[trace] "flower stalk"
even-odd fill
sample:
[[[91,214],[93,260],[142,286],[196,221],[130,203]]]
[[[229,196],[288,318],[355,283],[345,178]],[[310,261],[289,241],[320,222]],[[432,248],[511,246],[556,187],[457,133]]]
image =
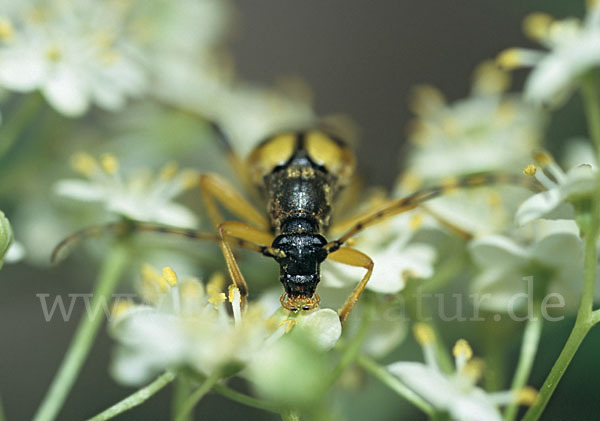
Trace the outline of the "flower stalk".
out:
[[[582,294],[576,320],[573,329],[551,371],[542,386],[537,400],[525,415],[524,421],[536,421],[540,417],[555,389],[574,356],[590,329],[599,319],[593,311],[593,297],[596,275],[596,267],[598,258],[597,241],[600,225],[600,183],[596,180],[596,193],[589,208],[580,216],[579,221],[585,242],[584,267],[584,280]],[[600,157],[600,98],[598,93],[597,73],[591,72],[582,78],[581,85],[581,91],[590,135],[596,148],[597,157]]]
[[[169,371],[167,371],[151,383],[148,385],[140,389],[131,395],[99,414],[89,419],[88,421],[105,421],[111,419],[120,414],[136,406],[138,406],[144,402],[168,384],[175,379],[175,374]]]
[[[50,421],[55,419],[63,405],[76,379],[96,337],[105,315],[100,309],[107,303],[115,289],[126,265],[128,257],[127,248],[121,244],[116,244],[109,253],[101,269],[93,295],[91,306],[92,313],[84,315],[54,379],[49,389],[33,419],[35,421]]]

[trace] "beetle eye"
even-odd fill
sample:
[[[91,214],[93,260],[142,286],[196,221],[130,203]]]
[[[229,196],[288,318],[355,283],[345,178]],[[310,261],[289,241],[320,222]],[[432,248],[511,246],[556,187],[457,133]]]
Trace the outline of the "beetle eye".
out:
[[[297,311],[297,308],[293,306],[291,308],[290,306],[290,311]]]
[[[310,310],[310,306],[306,305],[304,307],[303,305],[303,310]]]

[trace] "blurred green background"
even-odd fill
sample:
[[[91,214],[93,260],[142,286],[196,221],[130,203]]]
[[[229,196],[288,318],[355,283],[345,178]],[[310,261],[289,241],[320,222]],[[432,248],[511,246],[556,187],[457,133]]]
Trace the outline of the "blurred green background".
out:
[[[529,2],[490,0],[441,1],[437,0],[372,2],[348,0],[285,2],[236,0],[238,27],[230,43],[239,75],[246,80],[267,83],[289,75],[301,77],[312,88],[317,114],[345,113],[356,121],[360,129],[360,142],[357,152],[360,172],[373,184],[391,186],[400,170],[406,124],[410,117],[407,101],[412,85],[423,83],[435,84],[452,100],[468,95],[471,74],[475,65],[509,46],[530,44],[521,34],[521,20],[528,11],[543,10],[557,17],[582,14],[583,2],[538,0]],[[8,421],[30,419],[47,388],[68,344],[83,308],[77,305],[70,323],[58,319],[45,323],[36,293],[50,294],[89,293],[94,271],[87,280],[80,277],[89,261],[81,254],[64,264],[48,271],[23,264],[5,266],[0,274],[0,391]],[[542,420],[599,420],[600,372],[596,351],[600,346],[600,334],[596,329],[590,333],[555,393]],[[126,396],[131,390],[116,385],[107,375],[112,341],[102,332],[59,418],[65,421],[85,419]],[[365,376],[360,378],[360,387],[347,394],[343,412],[355,420],[422,420],[423,416],[378,382]],[[567,319],[560,323],[547,324],[530,383],[539,387],[556,358],[570,330],[573,320]],[[198,420],[268,420],[277,418],[263,412],[244,407],[210,394],[197,408]],[[568,135],[585,135],[577,98],[553,119],[547,138],[554,142]],[[144,405],[116,418],[120,420],[161,420],[169,417],[170,392],[168,388]],[[441,325],[448,344],[478,327],[465,323],[447,323]],[[389,359],[421,360],[420,349],[409,339]],[[507,358],[515,364],[521,337],[509,337]],[[10,209],[12,205],[0,198],[0,208]],[[2,183],[20,183],[16,178]]]

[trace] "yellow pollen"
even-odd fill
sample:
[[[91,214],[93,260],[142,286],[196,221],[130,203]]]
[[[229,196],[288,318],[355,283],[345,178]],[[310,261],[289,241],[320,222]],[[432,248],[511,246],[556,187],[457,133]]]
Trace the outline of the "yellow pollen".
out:
[[[529,164],[524,168],[523,173],[528,176],[534,176],[537,170],[536,166],[533,164]]]
[[[423,116],[434,113],[445,106],[446,101],[442,93],[436,88],[430,85],[422,85],[414,88],[412,98],[410,99],[409,106],[414,113],[418,115]]]
[[[219,305],[223,303],[227,300],[226,294],[221,292],[221,293],[214,294],[210,294],[210,298],[208,300],[209,303],[213,304],[215,309],[218,309]]]
[[[228,289],[228,299],[230,303],[232,303],[240,298],[240,293],[238,288],[233,284],[231,284]]]
[[[179,168],[177,163],[175,162],[169,162],[161,169],[160,174],[160,178],[166,181],[171,180],[177,173]]]
[[[532,387],[526,386],[517,392],[517,402],[522,405],[531,406],[537,402],[538,398],[538,391]]]
[[[142,281],[151,285],[158,286],[161,292],[165,292],[168,288],[169,284],[165,278],[151,265],[147,263],[143,264],[141,269]]]
[[[471,359],[473,354],[473,353],[472,349],[467,341],[463,339],[459,339],[456,343],[453,348],[453,356],[456,358],[460,357],[458,356],[463,356],[467,361]]]
[[[554,20],[550,15],[543,13],[538,12],[530,14],[524,19],[523,26],[523,30],[525,34],[530,38],[537,41],[543,40],[547,37],[549,33],[550,27]]]
[[[548,152],[544,151],[539,151],[534,153],[534,160],[539,163],[539,165],[543,167],[548,165],[555,161],[553,159],[552,157]]]
[[[409,224],[411,230],[415,231],[419,229],[422,226],[424,218],[422,214],[416,214],[411,217]]]
[[[586,6],[588,9],[592,9],[595,7],[596,7],[600,6],[600,0],[587,0],[586,2]]]
[[[279,327],[286,325],[285,326],[285,333],[288,333],[296,326],[297,322],[295,319],[287,319],[280,322]]]
[[[73,155],[71,159],[71,166],[78,172],[86,176],[90,176],[97,171],[98,167],[97,161],[90,155],[86,153],[82,152]]]
[[[406,172],[402,177],[400,183],[401,188],[407,192],[413,192],[419,189],[422,184],[422,180],[416,175],[412,172]]]
[[[185,190],[186,189],[190,189],[198,186],[199,178],[199,174],[197,171],[190,169],[186,169],[181,172],[181,176],[183,180]]]
[[[193,298],[201,298],[204,292],[201,284],[190,279],[187,279],[179,283],[181,296],[192,299]]]
[[[177,285],[177,276],[176,274],[170,266],[164,266],[162,270],[162,278],[172,287],[176,285]]]
[[[206,284],[206,289],[207,293],[211,296],[216,295],[222,292],[225,284],[225,278],[222,272],[215,272],[211,277],[207,285]]]
[[[427,125],[420,120],[414,119],[416,120],[411,120],[408,124],[407,131],[410,142],[417,146],[423,146],[427,145],[430,139],[428,135],[428,130]]]
[[[118,171],[119,165],[117,158],[114,155],[110,154],[104,154],[101,158],[101,165],[103,169],[107,174],[112,175],[113,175]]]
[[[476,382],[480,379],[483,373],[484,367],[485,369],[485,364],[483,360],[476,358],[468,361],[461,372],[462,374]]]
[[[435,334],[430,326],[421,322],[419,322],[414,324],[413,328],[413,332],[416,340],[421,346],[429,345],[435,342]]]
[[[57,46],[53,46],[46,51],[46,56],[49,61],[55,62],[59,61],[61,57],[61,53]]]
[[[8,19],[4,17],[0,17],[0,40],[5,41],[9,41],[14,35],[14,28],[12,24]]]
[[[497,56],[496,61],[499,66],[507,70],[512,70],[516,68],[521,67],[522,63],[522,55],[520,51],[516,48],[511,48],[503,51]]]
[[[117,300],[113,305],[111,309],[111,316],[115,318],[123,315],[130,309],[135,305],[130,301],[128,300]]]

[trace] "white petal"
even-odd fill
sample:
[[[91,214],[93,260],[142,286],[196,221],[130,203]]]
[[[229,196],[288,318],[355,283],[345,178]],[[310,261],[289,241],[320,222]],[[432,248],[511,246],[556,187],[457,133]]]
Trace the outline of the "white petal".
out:
[[[40,55],[29,52],[25,48],[21,50],[14,49],[3,53],[0,57],[1,66],[0,67],[0,83],[4,86],[9,89],[26,92],[33,90],[39,87],[44,77],[46,70],[45,65]]]
[[[437,409],[448,409],[459,397],[458,391],[454,385],[441,373],[425,364],[413,362],[399,362],[391,364],[387,367],[389,372],[400,379],[405,385],[429,402]]]
[[[562,199],[559,189],[551,189],[551,190],[533,195],[522,204],[517,211],[516,218],[518,225],[523,225],[536,219],[545,216],[552,211],[559,205]]]
[[[197,226],[198,220],[194,213],[185,207],[175,203],[166,203],[153,210],[152,222],[156,222],[181,227],[192,228]]]
[[[54,184],[53,189],[56,194],[78,200],[87,201],[102,201],[105,196],[104,190],[95,184],[86,181],[75,179],[67,179],[65,180],[61,180]]]
[[[299,320],[299,324],[302,328],[307,330],[318,346],[322,349],[331,349],[337,342],[341,335],[342,329],[338,313],[331,309],[320,309],[306,315]]]
[[[477,264],[485,267],[494,266],[498,267],[519,266],[527,264],[530,253],[527,249],[519,245],[509,238],[499,235],[491,235],[473,240],[469,245],[472,257]]]
[[[478,388],[475,388],[468,394],[462,396],[452,403],[450,410],[453,419],[463,421],[501,421],[501,415],[497,407],[485,392]]]
[[[49,77],[42,90],[43,93],[49,103],[58,111],[64,115],[70,117],[76,117],[80,116],[86,112],[89,106],[89,93],[81,75],[76,72],[66,68],[62,67]]]
[[[25,249],[22,244],[18,243],[19,242],[14,241],[9,248],[3,260],[8,263],[14,263],[22,259],[25,255]]]

